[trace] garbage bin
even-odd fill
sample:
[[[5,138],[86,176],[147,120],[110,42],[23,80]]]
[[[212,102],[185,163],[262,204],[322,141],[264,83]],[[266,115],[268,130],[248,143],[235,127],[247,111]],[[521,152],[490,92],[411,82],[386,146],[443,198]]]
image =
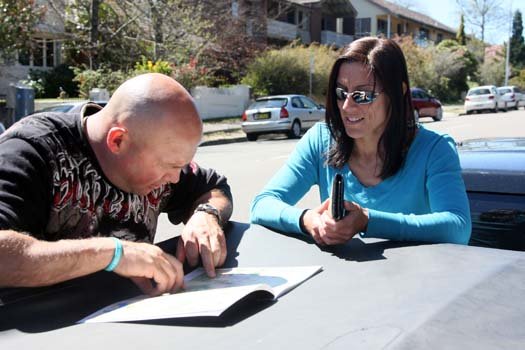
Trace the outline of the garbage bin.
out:
[[[34,112],[34,103],[35,93],[33,88],[28,86],[11,84],[9,88],[9,92],[7,98],[7,107],[13,109],[12,116],[12,123],[16,122],[26,116]]]

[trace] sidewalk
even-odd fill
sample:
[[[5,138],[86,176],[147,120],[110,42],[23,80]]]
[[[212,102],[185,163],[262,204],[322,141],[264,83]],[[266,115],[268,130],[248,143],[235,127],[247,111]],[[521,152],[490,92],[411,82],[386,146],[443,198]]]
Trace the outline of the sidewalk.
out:
[[[200,146],[204,146],[247,141],[245,134],[242,132],[240,122],[233,122],[229,123],[225,122],[217,122],[203,121],[203,138]]]

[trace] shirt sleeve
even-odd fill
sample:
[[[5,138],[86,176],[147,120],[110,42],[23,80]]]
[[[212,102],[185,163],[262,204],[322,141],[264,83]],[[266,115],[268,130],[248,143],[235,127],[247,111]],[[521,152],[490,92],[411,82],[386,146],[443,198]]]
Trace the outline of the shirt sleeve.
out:
[[[167,212],[169,220],[174,224],[178,224],[182,222],[186,222],[192,215],[191,209],[192,209],[196,200],[204,194],[212,190],[217,189],[221,191],[232,201],[231,191],[226,178],[222,175],[218,174],[215,170],[202,168],[197,163],[193,162],[182,169],[179,182],[173,185],[173,193],[167,205],[163,211]]]
[[[42,235],[45,231],[49,213],[50,193],[50,186],[49,171],[47,163],[36,149],[29,143],[23,139],[12,138],[2,143],[0,147],[0,229],[10,229],[22,232],[28,232],[37,237]]]
[[[464,183],[461,174],[461,169],[458,155],[452,138],[443,135],[438,141],[431,151],[426,168],[426,187],[430,208],[430,213],[421,215],[392,213],[369,209],[369,223],[364,237],[373,237],[397,240],[405,240],[465,244],[469,241],[471,230],[471,222],[469,205]]]
[[[322,162],[320,149],[321,147],[321,124],[316,124],[316,126],[310,129],[301,139],[285,165],[276,173],[262,191],[254,199],[251,206],[251,223],[260,224],[278,230],[293,233],[303,233],[299,225],[299,219],[303,210],[294,206],[309,190],[313,185],[319,183],[319,163]]]

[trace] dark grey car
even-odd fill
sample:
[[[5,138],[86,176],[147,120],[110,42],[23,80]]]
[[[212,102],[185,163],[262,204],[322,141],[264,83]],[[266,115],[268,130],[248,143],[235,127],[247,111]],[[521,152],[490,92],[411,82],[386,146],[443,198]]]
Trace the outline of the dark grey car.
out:
[[[465,183],[470,204],[470,209],[472,221],[472,233],[469,245],[481,246],[495,248],[525,251],[525,138],[496,138],[492,139],[479,139],[460,143],[458,149]]]

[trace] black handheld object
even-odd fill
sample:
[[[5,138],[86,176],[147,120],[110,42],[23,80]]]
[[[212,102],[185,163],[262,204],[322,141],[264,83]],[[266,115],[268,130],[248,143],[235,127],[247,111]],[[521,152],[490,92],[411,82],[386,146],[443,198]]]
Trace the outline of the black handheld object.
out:
[[[344,182],[342,174],[336,174],[333,181],[332,188],[331,203],[331,207],[332,217],[337,221],[342,219],[346,215],[346,211],[344,207]]]

